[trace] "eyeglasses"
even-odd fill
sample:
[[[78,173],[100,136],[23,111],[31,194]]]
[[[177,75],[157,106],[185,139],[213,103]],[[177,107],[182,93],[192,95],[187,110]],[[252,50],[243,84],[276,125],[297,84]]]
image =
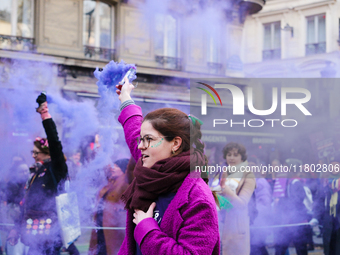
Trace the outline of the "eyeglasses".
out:
[[[148,135],[143,136],[145,137],[137,137],[137,142],[138,146],[142,141],[143,143],[143,147],[148,148],[150,147],[150,146],[151,141],[156,140],[152,138],[162,138],[163,141],[165,137],[169,137],[170,136],[158,137],[151,137]],[[152,145],[151,148],[152,147],[153,147]]]
[[[32,155],[36,156],[40,153],[43,153],[41,152],[33,151],[32,149],[31,154],[34,154]]]

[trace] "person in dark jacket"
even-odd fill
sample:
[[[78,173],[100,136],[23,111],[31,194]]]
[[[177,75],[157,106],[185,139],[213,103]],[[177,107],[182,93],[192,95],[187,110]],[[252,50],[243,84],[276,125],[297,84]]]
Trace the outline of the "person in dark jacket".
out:
[[[61,142],[58,137],[56,126],[49,113],[45,94],[41,93],[36,100],[39,105],[36,111],[40,113],[47,138],[43,138],[37,137],[34,142],[32,153],[35,163],[31,168],[32,175],[26,187],[24,199],[20,202],[21,206],[21,215],[16,224],[15,228],[10,231],[9,238],[14,245],[20,236],[23,243],[29,247],[28,255],[38,255],[42,254],[51,255],[58,254],[62,244],[57,217],[55,197],[61,188],[63,183],[67,176],[68,171],[63,152]]]
[[[330,158],[330,162],[333,167],[333,170],[329,175],[329,179],[324,179],[324,185],[320,186],[316,194],[314,202],[313,207],[314,218],[309,223],[314,226],[320,223],[323,227],[323,237],[324,255],[336,255],[340,254],[340,197],[339,190],[340,176],[339,172],[340,164],[340,155],[339,153]],[[333,171],[336,169],[338,171]]]
[[[266,174],[265,172],[255,172],[256,180],[256,187],[254,193],[255,202],[248,206],[254,206],[256,210],[252,210],[249,212],[257,212],[256,216],[253,220],[253,224],[251,226],[250,233],[251,255],[267,255],[269,254],[266,248],[266,241],[267,237],[270,233],[270,229],[264,228],[260,228],[271,224],[272,212],[271,213],[272,194],[272,190],[268,182],[265,178]],[[252,167],[253,166],[259,166],[260,162],[255,155],[248,157],[248,165]]]
[[[20,203],[24,196],[25,192],[25,186],[27,181],[29,177],[29,168],[24,159],[19,156],[15,156],[12,164],[8,172],[11,173],[11,177],[7,183],[5,187],[6,200],[6,219],[3,219],[3,221],[10,224],[15,222],[19,218],[20,214]],[[25,249],[24,245],[20,242],[16,245],[10,245],[9,241],[6,242],[5,250],[7,255],[11,255],[22,254],[24,248]],[[11,227],[7,230],[10,231]]]
[[[306,196],[303,182],[296,173],[292,172],[288,174],[287,186],[284,197],[279,200],[276,206],[277,215],[280,220],[278,223],[280,225],[293,224],[308,223],[311,219],[304,204],[304,200]],[[307,247],[308,241],[308,234],[310,226],[298,226],[294,227],[284,227],[276,230],[276,234],[275,255],[284,255],[291,242],[295,245],[297,255],[307,255],[308,251]],[[286,165],[301,165],[302,161],[295,159],[286,159]]]

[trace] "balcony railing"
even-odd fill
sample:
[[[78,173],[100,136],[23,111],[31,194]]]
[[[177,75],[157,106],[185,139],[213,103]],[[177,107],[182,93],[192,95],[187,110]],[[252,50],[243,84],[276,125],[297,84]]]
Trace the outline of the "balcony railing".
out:
[[[31,52],[35,52],[36,50],[35,42],[34,38],[30,38],[17,36],[4,35],[0,35],[0,49],[7,50],[24,51]]]
[[[104,48],[89,46],[84,46],[84,51],[85,57],[97,60],[115,60],[115,49]]]
[[[156,54],[155,58],[156,62],[162,66],[164,68],[179,70],[182,70],[182,60],[183,59],[179,58],[164,56],[157,56]]]
[[[263,50],[262,55],[264,61],[267,60],[281,59],[281,49],[273,49],[271,50]]]
[[[306,44],[306,56],[311,55],[325,53],[326,51],[326,42],[322,42],[320,43],[316,43]]]
[[[209,73],[216,74],[220,74],[222,70],[223,65],[221,63],[211,62],[207,62],[207,66],[208,66]]]

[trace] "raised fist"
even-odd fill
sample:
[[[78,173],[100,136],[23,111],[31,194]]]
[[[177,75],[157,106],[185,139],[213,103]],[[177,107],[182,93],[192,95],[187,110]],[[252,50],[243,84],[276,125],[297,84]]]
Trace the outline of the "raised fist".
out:
[[[39,106],[43,103],[47,101],[47,98],[45,93],[41,93],[37,98],[36,101],[39,105]]]

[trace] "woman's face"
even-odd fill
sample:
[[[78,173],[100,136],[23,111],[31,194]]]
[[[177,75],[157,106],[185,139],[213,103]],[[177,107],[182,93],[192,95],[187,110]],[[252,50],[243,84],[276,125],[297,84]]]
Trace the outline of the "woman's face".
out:
[[[169,142],[165,139],[163,135],[153,128],[152,124],[148,121],[145,121],[142,123],[140,136],[144,139],[144,143],[142,140],[139,144],[137,149],[141,149],[143,166],[149,168],[153,166],[157,161],[170,157],[173,147],[173,142]]]
[[[32,157],[34,158],[35,162],[43,161],[44,160],[50,157],[49,155],[41,152],[39,148],[38,148],[34,145],[32,153]]]
[[[107,178],[109,181],[114,180],[115,180],[124,174],[120,167],[117,165],[115,164],[114,163],[112,168],[110,164],[108,167],[107,172]]]
[[[235,148],[234,148],[228,152],[226,156],[226,161],[229,166],[235,166],[241,163],[242,163],[242,158],[241,154],[239,154],[237,149]]]

